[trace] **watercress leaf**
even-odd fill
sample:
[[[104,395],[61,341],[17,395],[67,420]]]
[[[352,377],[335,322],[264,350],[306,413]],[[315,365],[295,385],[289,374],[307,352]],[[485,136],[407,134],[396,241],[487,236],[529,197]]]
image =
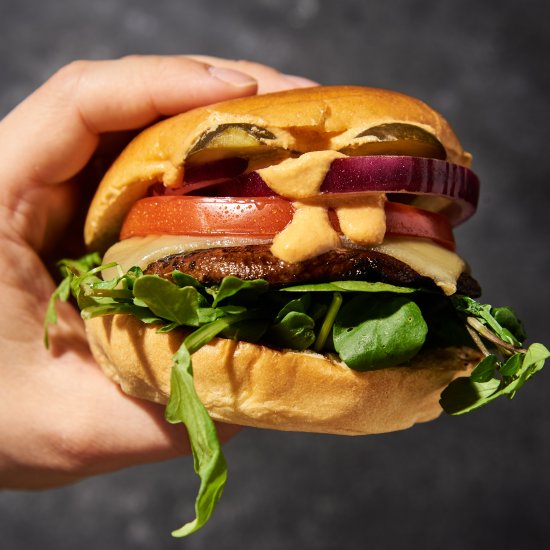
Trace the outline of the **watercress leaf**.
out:
[[[204,286],[195,278],[188,274],[182,272],[178,270],[174,270],[171,274],[172,281],[179,287],[191,286],[199,290],[203,290]]]
[[[428,329],[417,304],[405,297],[399,296],[390,296],[386,295],[360,295],[353,298],[341,308],[334,323],[333,332],[333,340],[334,346],[340,357],[350,368],[363,371],[398,365],[407,361],[416,355],[424,343]]]
[[[94,283],[90,284],[87,292],[88,294],[92,293],[96,289],[113,289],[118,286],[122,278],[117,277],[109,280],[100,280]]]
[[[285,287],[279,290],[287,292],[374,292],[410,293],[416,292],[418,289],[398,286],[380,282],[354,281],[335,281],[335,282],[294,285]]]
[[[136,297],[134,297],[133,301],[134,305],[138,306],[139,307],[148,307],[145,301],[142,300]]]
[[[496,336],[506,343],[516,346],[520,344],[508,329],[502,327],[495,317],[490,313],[493,309],[491,305],[479,303],[475,300],[466,296],[458,295],[452,295],[451,300],[456,309],[461,312],[470,314],[476,318],[482,323],[488,326]]]
[[[229,305],[214,308],[208,307],[198,307],[199,324],[202,325],[213,321],[221,317],[229,316],[233,316],[242,314],[248,311],[246,307]]]
[[[279,322],[271,326],[267,334],[267,337],[271,343],[278,347],[299,350],[304,350],[311,346],[315,340],[314,325],[313,319],[306,314],[298,311],[289,311]]]
[[[458,294],[451,295],[451,300],[455,308],[459,311],[473,315],[478,317],[483,315],[483,310],[484,306],[475,300],[467,296]],[[490,305],[488,308],[485,308],[490,310]]]
[[[471,373],[470,377],[472,381],[477,382],[487,382],[494,378],[495,372],[499,364],[498,356],[494,355],[490,355],[483,358],[474,369]]]
[[[511,399],[523,385],[529,379],[544,366],[545,360],[550,357],[550,352],[541,344],[535,343],[530,346],[526,352],[519,352],[510,357],[500,369],[500,373],[503,377],[502,381],[495,379],[482,383],[476,382],[470,378],[460,378],[452,382],[442,393],[440,402],[444,410],[450,414],[462,414],[481,407],[501,396],[506,395]]]
[[[521,365],[513,378],[502,391],[502,393],[508,394],[510,399],[514,397],[516,392],[522,387],[524,383],[530,379],[534,374],[542,369],[547,358],[550,357],[550,353],[543,344],[534,343],[528,348],[526,353],[522,355],[522,360]]]
[[[480,407],[498,397],[497,391],[500,384],[497,379],[492,379],[485,382],[476,382],[468,377],[461,377],[454,380],[442,393],[440,399],[440,405],[447,414],[456,415],[467,413]]]
[[[263,337],[270,324],[269,319],[251,319],[232,324],[223,330],[220,335],[225,338],[241,341],[252,342],[252,343],[257,342]]]
[[[93,285],[84,287],[84,295],[90,298],[97,299],[106,298],[115,301],[120,301],[133,302],[133,295],[131,290],[122,288],[114,288],[107,284],[103,285],[95,283]]]
[[[220,313],[220,315],[239,315],[246,312],[247,308],[243,306],[235,305],[227,305],[225,306],[221,306],[216,308]]]
[[[535,367],[534,372],[541,370],[544,365],[545,360],[550,357],[550,351],[543,345],[539,343],[534,343],[529,346],[526,352],[524,362],[524,366],[529,367]]]
[[[504,328],[510,331],[515,338],[520,342],[523,342],[526,338],[526,334],[522,322],[520,321],[512,308],[507,306],[503,307],[492,308],[491,313],[498,323]]]
[[[275,317],[273,323],[276,324],[280,322],[288,313],[293,311],[302,313],[306,313],[311,303],[311,294],[305,294],[298,298],[288,301],[279,311]]]
[[[63,259],[58,262],[58,266],[65,277],[69,272],[73,274],[80,275],[88,272],[101,265],[101,256],[95,252],[83,256],[80,258],[75,260],[71,259]]]
[[[212,322],[221,316],[223,316],[223,312],[216,308],[212,308],[198,307],[197,310],[199,325],[201,325]]]
[[[69,275],[62,280],[50,298],[48,304],[44,321],[44,345],[48,350],[49,346],[49,327],[54,324],[56,324],[58,319],[56,309],[55,307],[58,300],[65,302],[67,301],[70,295],[71,285],[71,276]]]
[[[125,288],[132,289],[135,281],[143,276],[143,270],[137,266],[133,266],[125,273],[121,280]]]
[[[261,318],[259,311],[247,311],[241,314],[221,317],[207,324],[201,326],[188,335],[185,340],[186,346],[190,353],[193,353],[211,340],[220,333],[229,327],[234,324],[240,323],[246,320]]]
[[[198,326],[200,323],[198,311],[199,303],[199,292],[194,288],[189,286],[181,288],[167,280],[154,275],[145,275],[134,282],[134,296],[145,303],[154,314],[164,319],[186,326]]]
[[[173,323],[168,323],[158,328],[156,332],[159,333],[167,333],[172,331],[178,328],[180,328],[180,325],[176,322],[171,322]]]
[[[213,305],[215,307],[222,301],[244,291],[255,296],[265,293],[269,289],[269,284],[264,279],[258,279],[249,281],[245,281],[239,278],[232,276],[228,276],[223,279],[218,289],[213,294],[214,298]]]
[[[81,311],[81,316],[85,321],[95,317],[101,316],[121,314],[126,315],[131,315],[148,324],[165,324],[166,321],[154,315],[149,308],[139,307],[133,304],[123,303],[110,303],[106,304],[98,304],[90,306]]]
[[[502,376],[506,377],[510,377],[514,376],[518,372],[522,365],[524,357],[522,354],[517,353],[508,358],[506,362],[500,367],[499,371]]]
[[[170,398],[166,408],[165,417],[171,423],[182,423],[186,426],[192,450],[195,470],[200,479],[200,485],[195,504],[195,518],[172,533],[175,537],[182,537],[191,534],[203,526],[211,516],[223,492],[227,477],[227,468],[215,426],[208,413],[198,396],[194,387],[190,354],[184,341],[174,356],[172,365]]]

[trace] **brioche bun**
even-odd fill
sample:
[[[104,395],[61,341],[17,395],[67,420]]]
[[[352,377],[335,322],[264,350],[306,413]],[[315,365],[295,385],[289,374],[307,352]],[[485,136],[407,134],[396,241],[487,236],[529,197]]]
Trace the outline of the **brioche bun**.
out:
[[[440,393],[454,378],[467,375],[480,358],[478,352],[470,348],[454,347],[424,351],[406,366],[363,372],[354,371],[335,358],[314,353],[272,349],[264,346],[220,338],[216,338],[193,354],[194,382],[198,395],[214,420],[254,427],[293,431],[354,435],[382,433],[409,428],[416,423],[432,420],[442,412],[439,402]],[[91,319],[85,323],[92,352],[106,374],[121,386],[122,390],[131,396],[166,404],[169,394],[172,357],[180,345],[185,332],[178,331],[162,334],[131,316],[117,315]]]
[[[312,141],[310,149],[316,148],[320,136],[324,138],[324,149],[338,148],[345,145],[345,140],[368,128],[381,124],[398,122],[416,125],[433,134],[445,148],[448,160],[453,163],[468,166],[472,157],[463,149],[451,127],[442,116],[420,100],[392,91],[366,87],[334,86],[295,89],[276,93],[242,98],[195,109],[155,124],[147,129],[131,142],[104,177],[91,204],[85,227],[85,242],[90,249],[103,252],[116,241],[125,215],[133,203],[144,196],[152,182],[163,182],[168,186],[178,184],[182,179],[185,159],[199,136],[209,129],[228,123],[247,123],[267,129],[277,137],[272,144],[287,148],[294,148],[298,139],[302,149],[308,149],[308,140]]]
[[[309,352],[277,350],[261,345],[216,338],[193,354],[194,381],[199,396],[214,420],[249,426],[284,430],[341,434],[371,434],[405,429],[417,423],[435,419],[441,412],[439,401],[441,392],[454,379],[468,374],[479,359],[478,353],[468,348],[456,347],[423,351],[407,365],[366,372],[353,371],[335,357]],[[441,116],[419,100],[398,93],[377,89],[353,87],[317,87],[243,98],[193,110],[150,127],[133,140],[104,177],[90,207],[85,229],[85,239],[89,249],[103,252],[117,240],[124,217],[134,202],[143,197],[152,183],[163,182],[167,187],[182,182],[185,160],[200,136],[221,124],[244,123],[264,128],[276,136],[275,145],[289,149],[314,150],[322,140],[325,149],[339,149],[362,131],[377,125],[397,122],[417,125],[433,134],[444,146],[449,162],[468,165],[470,160],[449,125]],[[130,316],[114,315],[85,321],[92,352],[103,369],[128,395],[165,404],[169,398],[171,360],[186,334],[181,329],[164,334]]]

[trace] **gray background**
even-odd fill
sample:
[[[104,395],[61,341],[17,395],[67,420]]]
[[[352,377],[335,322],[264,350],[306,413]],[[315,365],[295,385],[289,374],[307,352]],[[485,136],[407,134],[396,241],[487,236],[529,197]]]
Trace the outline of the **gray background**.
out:
[[[550,305],[548,227],[549,204],[550,76],[550,3],[546,0],[353,1],[283,0],[230,1],[0,0],[0,113],[4,114],[59,67],[74,58],[106,58],[132,53],[202,53],[263,61],[289,73],[306,75],[327,84],[351,83],[393,88],[420,97],[445,114],[474,156],[474,167],[482,181],[482,198],[477,216],[457,232],[459,251],[469,259],[489,303],[512,305],[521,313],[533,340],[549,342],[546,317]],[[406,549],[541,548],[550,546],[550,450],[549,373],[542,373],[511,402],[503,402],[463,418],[446,418],[402,433],[363,438],[352,438],[247,430],[225,447],[231,477],[219,510],[206,529],[183,541],[171,539],[169,532],[191,516],[196,485],[190,457],[87,480],[71,487],[39,493],[0,493],[0,545],[6,549],[230,549],[333,548]]]

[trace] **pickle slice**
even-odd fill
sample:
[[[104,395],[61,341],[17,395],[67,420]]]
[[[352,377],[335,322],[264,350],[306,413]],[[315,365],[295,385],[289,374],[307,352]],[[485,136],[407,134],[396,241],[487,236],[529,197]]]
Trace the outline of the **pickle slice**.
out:
[[[356,139],[367,137],[371,140],[355,145],[351,144],[340,151],[350,156],[375,155],[401,155],[423,157],[445,160],[447,156],[445,148],[433,134],[415,125],[403,123],[385,123],[368,129],[357,135]]]
[[[195,143],[188,154],[187,161],[193,164],[200,164],[230,157],[250,158],[257,155],[261,155],[276,148],[271,144],[265,142],[276,139],[275,135],[266,129],[252,124],[240,123],[226,123],[219,126],[202,134]]]

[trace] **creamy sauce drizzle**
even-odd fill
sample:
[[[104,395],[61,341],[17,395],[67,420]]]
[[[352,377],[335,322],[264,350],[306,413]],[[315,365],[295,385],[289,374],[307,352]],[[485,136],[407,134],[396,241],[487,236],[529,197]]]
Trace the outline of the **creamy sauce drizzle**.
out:
[[[365,245],[374,245],[382,243],[386,230],[386,219],[384,206],[386,202],[386,197],[384,193],[373,193],[360,198],[350,199],[340,199],[334,206],[342,232],[347,237],[353,242]]]
[[[307,205],[299,203],[294,203],[296,210],[292,222],[282,231],[274,237],[271,252],[277,257],[286,262],[293,263],[317,256],[340,246],[341,242],[337,233],[331,225],[326,207]]]
[[[337,158],[346,158],[344,154],[330,150],[307,152],[296,158],[289,158],[277,164],[258,170],[259,174],[271,190],[283,197],[296,200],[313,197],[319,194],[319,190],[333,160]]]
[[[360,198],[334,197],[319,194],[321,186],[333,160],[347,157],[343,154],[332,150],[306,152],[299,157],[287,159],[276,165],[258,170],[259,174],[271,190],[284,197],[296,201],[306,201],[293,203],[296,209],[292,222],[275,237],[271,251],[277,257],[288,262],[297,262],[311,258],[340,246],[340,240],[329,220],[327,208],[334,208],[338,217],[342,233],[353,242],[364,245],[380,244],[384,238],[386,227],[384,206],[386,199],[384,193],[373,193]]]

